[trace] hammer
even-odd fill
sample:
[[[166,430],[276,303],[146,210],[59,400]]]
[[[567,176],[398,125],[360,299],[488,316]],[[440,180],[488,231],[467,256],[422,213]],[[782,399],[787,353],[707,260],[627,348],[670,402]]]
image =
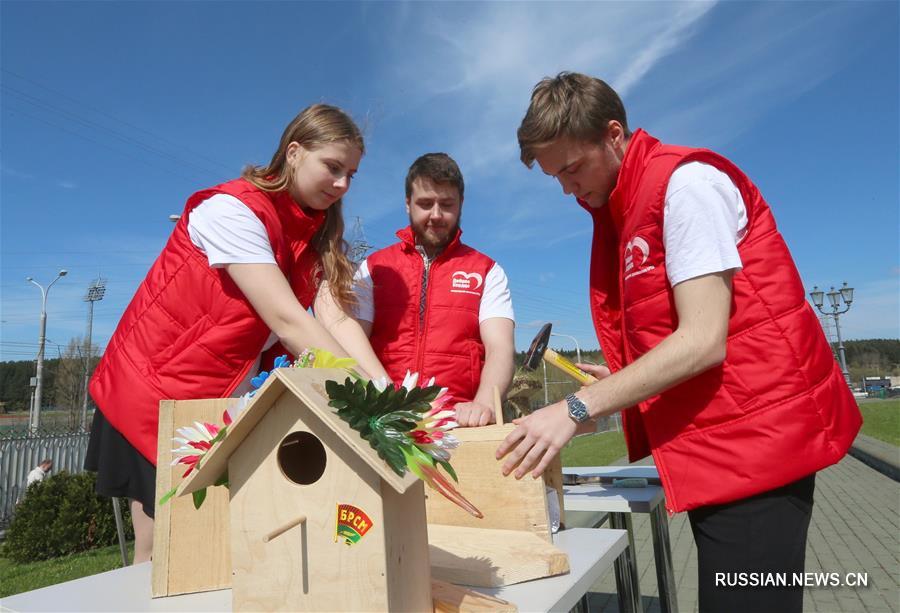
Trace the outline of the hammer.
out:
[[[553,366],[583,385],[589,385],[597,382],[596,378],[580,369],[571,362],[548,347],[552,327],[552,323],[547,323],[540,330],[534,339],[526,355],[524,366],[525,370],[535,370],[542,360]]]

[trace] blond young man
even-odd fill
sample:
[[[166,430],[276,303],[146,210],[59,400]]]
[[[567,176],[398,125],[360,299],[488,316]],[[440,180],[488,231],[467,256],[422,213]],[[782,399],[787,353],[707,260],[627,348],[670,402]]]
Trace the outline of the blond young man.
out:
[[[807,530],[812,509],[815,472],[842,459],[861,425],[860,415],[810,306],[789,252],[758,189],[733,163],[712,151],[663,144],[642,130],[630,132],[621,98],[604,81],[581,74],[563,73],[537,83],[518,133],[522,162],[530,167],[534,161],[591,215],[595,228],[590,268],[591,312],[608,368],[581,365],[601,380],[523,419],[497,450],[505,474],[538,476],[566,443],[598,417],[623,410],[626,441],[632,462],[652,453],[663,484],[669,512],[688,511],[698,549],[700,611],[802,611],[802,586],[729,588],[728,577],[742,572],[802,574]]]

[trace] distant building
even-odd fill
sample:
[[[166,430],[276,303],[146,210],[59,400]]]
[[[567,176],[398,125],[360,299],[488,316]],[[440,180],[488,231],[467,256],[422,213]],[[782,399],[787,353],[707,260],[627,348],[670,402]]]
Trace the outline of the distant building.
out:
[[[864,377],[864,391],[871,392],[878,392],[882,390],[888,390],[892,388],[892,379],[897,379],[897,377],[875,376]]]

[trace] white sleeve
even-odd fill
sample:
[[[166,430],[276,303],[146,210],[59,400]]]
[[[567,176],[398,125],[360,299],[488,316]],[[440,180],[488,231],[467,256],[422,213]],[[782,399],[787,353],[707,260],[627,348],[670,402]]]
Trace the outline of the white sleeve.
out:
[[[371,276],[367,264],[367,260],[364,260],[354,275],[353,282],[353,289],[358,301],[355,311],[355,319],[374,322],[374,314],[373,291]]]
[[[686,280],[707,274],[741,268],[742,263],[736,246],[745,234],[747,222],[746,208],[739,190],[727,175],[710,165],[697,162],[690,162],[677,168],[672,174],[666,192],[664,213],[663,234],[667,275],[672,286]]]
[[[262,222],[248,207],[235,197],[227,194],[215,194],[192,210],[188,222],[188,232],[192,242],[208,259],[211,267],[219,267],[235,263],[276,263],[268,234]]]
[[[509,319],[515,322],[515,318],[506,274],[500,265],[495,263],[488,273],[485,280],[485,284],[480,303],[479,314],[479,324],[490,318],[500,317]]]

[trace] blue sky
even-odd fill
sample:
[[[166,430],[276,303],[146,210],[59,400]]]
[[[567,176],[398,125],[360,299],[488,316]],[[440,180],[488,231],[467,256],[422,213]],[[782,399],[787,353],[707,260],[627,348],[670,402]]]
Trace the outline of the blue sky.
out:
[[[41,293],[25,277],[47,284],[61,267],[70,272],[51,289],[48,304],[48,357],[85,329],[87,305],[81,300],[92,277],[108,278],[108,294],[95,308],[94,341],[104,346],[127,303],[171,231],[168,215],[179,212],[192,191],[235,177],[244,164],[267,162],[287,121],[308,104],[322,100],[346,108],[366,131],[368,152],[346,200],[349,225],[359,215],[368,241],[381,248],[403,224],[403,178],[411,161],[426,151],[446,151],[458,160],[467,182],[463,220],[464,240],[498,260],[509,274],[518,321],[517,346],[526,347],[539,322],[553,321],[556,331],[577,336],[583,348],[597,347],[586,304],[591,225],[588,216],[547,177],[520,164],[514,134],[536,81],[561,70],[577,70],[605,78],[623,95],[632,128],[642,127],[667,142],[713,148],[740,164],[767,196],[808,288],[848,282],[857,289],[854,307],[842,320],[845,338],[900,337],[898,98],[898,2],[549,3],[33,2],[0,2],[0,181],[0,360],[32,359],[37,349]]]

